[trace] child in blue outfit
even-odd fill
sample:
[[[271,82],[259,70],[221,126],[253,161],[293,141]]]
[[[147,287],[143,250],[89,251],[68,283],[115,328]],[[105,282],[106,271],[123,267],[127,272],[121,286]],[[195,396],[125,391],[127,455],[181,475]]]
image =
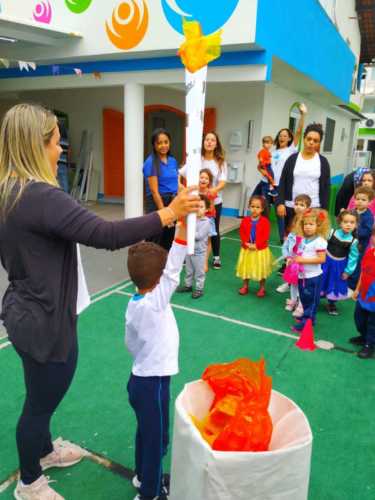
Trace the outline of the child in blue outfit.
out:
[[[186,254],[186,230],[184,225],[180,224],[168,256],[165,249],[152,242],[145,242],[135,245],[129,249],[128,268],[131,279],[139,290],[129,302],[126,313],[126,328],[125,343],[133,358],[133,365],[127,388],[129,396],[129,401],[134,410],[137,420],[137,429],[135,443],[135,455],[136,475],[133,479],[133,485],[139,488],[139,493],[134,500],[167,500],[167,493],[162,482],[162,460],[167,451],[169,439],[169,419],[170,377],[178,373],[179,331],[169,300],[179,283],[180,274]]]
[[[350,339],[351,344],[362,346],[361,350],[358,353],[358,357],[365,359],[372,357],[375,351],[375,229],[373,227],[370,246],[366,251],[362,261],[360,278],[356,289],[353,295],[353,299],[357,301],[354,317],[357,329],[360,335]]]
[[[359,279],[361,262],[369,243],[374,222],[374,218],[369,208],[368,208],[374,197],[374,192],[370,187],[361,186],[356,189],[354,194],[355,202],[355,210],[359,218],[357,229],[358,246],[359,254],[357,265],[355,270],[348,280],[348,285],[350,289],[355,289]]]
[[[350,275],[355,271],[359,257],[358,246],[358,241],[353,235],[357,225],[358,220],[358,216],[356,212],[348,210],[342,210],[336,219],[340,227],[335,230],[331,230],[328,241],[327,254],[326,262],[323,265],[323,282],[321,294],[328,299],[327,311],[331,315],[338,316],[338,311],[335,303],[340,300],[344,300],[348,298],[348,287],[347,282]]]

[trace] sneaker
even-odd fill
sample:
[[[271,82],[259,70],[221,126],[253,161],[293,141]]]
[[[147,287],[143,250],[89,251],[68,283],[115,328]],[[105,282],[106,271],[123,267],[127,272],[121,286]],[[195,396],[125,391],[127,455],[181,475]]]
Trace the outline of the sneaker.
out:
[[[212,266],[213,266],[214,269],[221,269],[221,262],[220,257],[214,257]]]
[[[295,300],[287,299],[286,302],[285,310],[293,312],[296,307],[297,303],[297,301]]]
[[[256,294],[257,297],[260,298],[264,298],[266,294],[265,288],[263,287],[261,287]]]
[[[84,456],[84,450],[72,443],[60,439],[55,441],[54,445],[54,449],[51,453],[44,457],[39,461],[43,471],[44,470],[54,467],[60,467],[58,468],[67,467],[73,465],[81,461]]]
[[[192,286],[191,286],[181,285],[183,286],[179,286],[176,291],[179,293],[193,292],[192,291]]]
[[[365,344],[362,349],[358,352],[357,356],[362,359],[367,359],[372,357],[375,351],[375,346],[367,344]]]
[[[328,303],[326,307],[327,311],[329,315],[338,316],[339,314],[336,304],[332,303]]]
[[[361,346],[365,345],[365,341],[363,337],[361,336],[357,336],[349,339],[349,342],[354,345]]]
[[[296,307],[292,313],[293,317],[297,318],[301,318],[303,316],[304,312],[303,307],[301,302],[299,301]]]
[[[32,483],[28,485],[23,485],[21,481],[18,481],[16,488],[14,492],[14,497],[18,500],[64,500],[64,498],[55,491],[49,486],[49,477],[42,475],[37,480]]]
[[[137,475],[135,475],[132,479],[132,484],[135,489],[139,490],[139,487],[140,489],[142,483],[139,480]]]
[[[193,299],[197,299],[203,296],[203,290],[197,289],[193,291],[192,296]]]
[[[162,478],[162,495],[166,496],[167,495],[169,494],[170,478],[169,474],[164,474]],[[132,484],[134,488],[138,490],[141,488],[142,482],[139,480],[137,475],[135,475],[132,480]]]
[[[242,286],[238,291],[239,294],[242,295],[247,295],[249,291],[248,288],[248,286]]]
[[[276,288],[276,291],[279,293],[284,293],[289,292],[289,287],[291,286],[287,283],[284,283],[282,284]]]

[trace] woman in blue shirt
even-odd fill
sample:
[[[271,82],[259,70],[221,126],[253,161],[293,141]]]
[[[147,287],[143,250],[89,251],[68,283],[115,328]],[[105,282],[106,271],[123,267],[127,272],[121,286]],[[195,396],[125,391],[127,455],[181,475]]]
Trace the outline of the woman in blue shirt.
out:
[[[178,164],[175,158],[170,154],[171,136],[165,129],[159,128],[154,131],[151,138],[153,152],[146,159],[143,166],[143,174],[145,179],[146,199],[146,213],[150,213],[169,205],[172,199],[176,196],[178,189]],[[160,245],[169,251],[174,238],[174,225],[163,228],[163,232],[150,240]]]

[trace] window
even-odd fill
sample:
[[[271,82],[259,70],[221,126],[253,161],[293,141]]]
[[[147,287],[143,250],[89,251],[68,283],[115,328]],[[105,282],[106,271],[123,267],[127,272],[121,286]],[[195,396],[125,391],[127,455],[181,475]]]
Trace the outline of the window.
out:
[[[325,152],[332,152],[333,148],[334,137],[336,121],[327,117],[326,121],[325,134],[323,150]]]
[[[357,142],[357,146],[356,150],[359,151],[364,151],[364,139],[358,139]]]

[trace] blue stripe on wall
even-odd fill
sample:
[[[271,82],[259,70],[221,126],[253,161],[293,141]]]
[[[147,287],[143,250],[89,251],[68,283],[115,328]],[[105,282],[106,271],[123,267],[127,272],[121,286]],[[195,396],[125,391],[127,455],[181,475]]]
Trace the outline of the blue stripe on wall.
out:
[[[258,0],[258,5],[256,35],[256,43],[270,53],[322,85],[333,94],[345,102],[349,102],[355,61],[355,56],[334,25],[320,4],[318,0],[290,0],[286,1],[264,0]]]
[[[0,78],[23,78],[53,76],[59,76],[74,75],[74,68],[80,68],[84,74],[96,72],[104,73],[109,72],[124,72],[171,69],[179,69],[183,67],[179,57],[175,56],[169,57],[147,58],[140,59],[124,60],[95,61],[54,65],[43,65],[37,66],[36,70],[24,71],[20,71],[19,68],[0,69]],[[224,52],[219,59],[212,62],[210,66],[215,67],[219,67],[241,65],[264,65],[271,64],[271,56],[262,50],[250,51]],[[266,73],[270,74],[270,67]],[[58,75],[55,74],[58,69]]]

